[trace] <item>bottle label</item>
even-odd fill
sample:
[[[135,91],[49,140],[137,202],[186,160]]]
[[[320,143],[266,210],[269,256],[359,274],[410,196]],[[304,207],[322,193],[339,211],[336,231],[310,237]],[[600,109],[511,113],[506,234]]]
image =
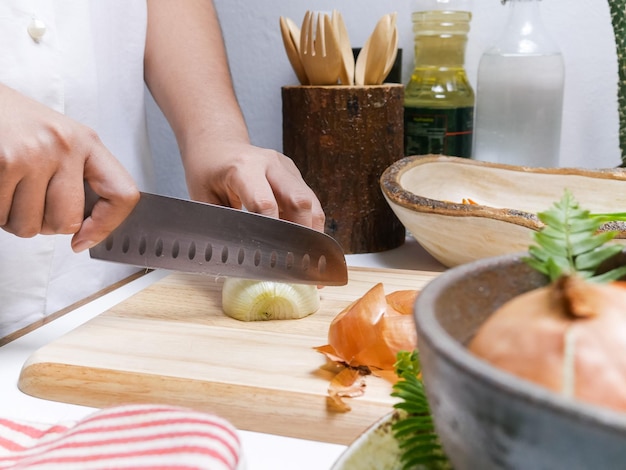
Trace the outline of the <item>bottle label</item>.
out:
[[[472,145],[474,107],[451,108],[447,109],[405,107],[404,114],[405,155],[441,154],[446,156],[471,157]]]

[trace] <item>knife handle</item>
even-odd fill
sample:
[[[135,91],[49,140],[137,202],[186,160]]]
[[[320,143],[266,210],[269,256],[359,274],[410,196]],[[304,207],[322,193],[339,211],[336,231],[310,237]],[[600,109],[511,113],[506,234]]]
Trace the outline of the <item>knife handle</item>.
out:
[[[96,203],[99,198],[98,194],[92,189],[87,181],[84,181],[85,202],[84,205],[84,219],[90,216],[93,209]]]

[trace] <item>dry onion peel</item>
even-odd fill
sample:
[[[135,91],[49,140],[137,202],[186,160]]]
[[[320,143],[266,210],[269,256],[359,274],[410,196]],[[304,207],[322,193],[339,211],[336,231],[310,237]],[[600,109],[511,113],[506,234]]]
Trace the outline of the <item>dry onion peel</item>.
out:
[[[226,278],[222,288],[222,309],[229,316],[242,321],[273,320],[296,319],[302,318],[316,312],[320,306],[320,299],[319,292],[316,286],[311,285],[295,284],[234,278]]]
[[[386,300],[389,306],[401,313],[405,315],[412,315],[413,313],[415,303],[417,298],[418,292],[417,290],[396,290],[386,295]]]
[[[328,408],[337,412],[347,412],[352,409],[342,398],[354,398],[364,395],[366,385],[364,376],[361,370],[350,368],[344,368],[334,377],[329,386],[327,400]]]
[[[332,360],[338,360],[352,367],[365,367],[384,370],[392,370],[396,359],[396,355],[400,350],[411,351],[417,347],[417,336],[413,316],[409,313],[403,313],[390,305],[387,301],[382,283],[378,283],[361,297],[353,302],[336,316],[331,323],[328,334],[329,344],[315,349],[325,354]],[[411,306],[402,305],[403,312],[412,312],[412,308],[417,292],[413,291],[410,295],[404,294]]]
[[[341,398],[354,396],[355,389],[360,396],[365,386],[363,376],[369,374],[372,369],[382,371],[393,371],[397,353],[401,351],[413,351],[417,345],[417,335],[412,313],[418,291],[414,290],[397,291],[385,296],[383,283],[378,283],[361,297],[350,304],[335,317],[331,323],[328,334],[329,344],[313,348],[326,356],[330,360],[347,366],[330,381],[328,392],[328,403],[331,410],[343,412],[349,411],[350,407]]]

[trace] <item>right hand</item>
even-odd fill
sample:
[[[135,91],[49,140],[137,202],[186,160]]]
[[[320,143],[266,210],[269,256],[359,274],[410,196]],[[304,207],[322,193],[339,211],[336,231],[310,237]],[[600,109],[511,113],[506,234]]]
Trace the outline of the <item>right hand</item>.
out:
[[[139,200],[139,193],[134,181],[119,162],[107,149],[93,130],[5,86],[0,84],[0,228],[19,237],[30,237],[40,234],[74,234],[71,247],[76,251],[82,251],[100,242],[125,219]],[[94,206],[89,217],[84,218],[85,193],[83,188],[86,181],[99,197]]]

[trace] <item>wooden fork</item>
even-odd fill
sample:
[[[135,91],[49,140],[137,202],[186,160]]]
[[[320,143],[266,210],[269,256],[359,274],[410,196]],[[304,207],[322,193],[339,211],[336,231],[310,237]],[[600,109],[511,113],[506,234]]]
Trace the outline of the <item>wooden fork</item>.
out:
[[[300,51],[304,69],[311,85],[337,85],[342,65],[342,57],[339,44],[330,18],[325,14],[317,14],[317,22],[314,13],[307,11],[302,24],[300,42]]]

